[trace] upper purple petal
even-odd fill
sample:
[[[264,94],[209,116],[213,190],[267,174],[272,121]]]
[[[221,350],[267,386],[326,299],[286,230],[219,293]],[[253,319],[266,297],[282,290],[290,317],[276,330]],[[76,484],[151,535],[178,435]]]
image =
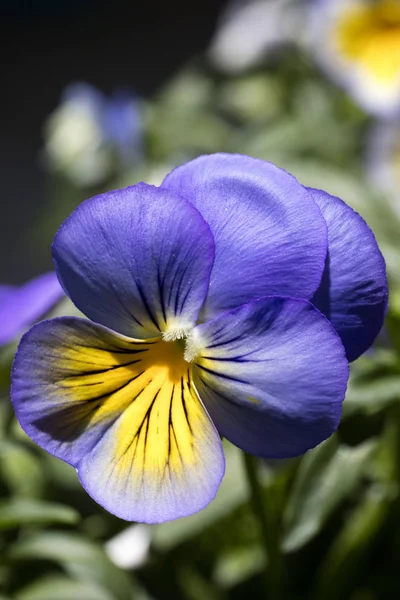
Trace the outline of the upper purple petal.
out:
[[[323,276],[319,287],[311,301],[332,323],[342,340],[349,361],[353,361],[370,347],[382,327],[387,308],[388,298],[388,290],[385,263],[373,233],[360,215],[338,198],[320,190],[310,189],[310,190],[326,221],[328,228],[328,252]]]
[[[241,155],[216,154],[198,158],[176,169],[166,177],[162,186],[190,201],[200,212],[212,231],[216,248],[215,261],[211,276],[210,287],[203,315],[204,320],[260,297],[277,294],[309,299],[318,287],[323,270],[327,246],[326,225],[319,209],[306,189],[293,177],[286,172],[267,162]]]
[[[27,327],[31,325],[40,318],[45,316],[60,299],[63,295],[63,291],[54,272],[50,272],[39,276],[33,279],[20,287],[6,286],[1,286],[0,291],[0,345],[10,342]]]
[[[59,278],[66,292],[79,309],[91,319],[124,335],[141,339],[162,335],[169,328],[189,327],[195,324],[207,291],[214,255],[214,242],[209,228],[197,210],[187,202],[166,190],[141,183],[124,189],[109,192],[90,199],[79,206],[58,230],[53,246],[53,257]]]

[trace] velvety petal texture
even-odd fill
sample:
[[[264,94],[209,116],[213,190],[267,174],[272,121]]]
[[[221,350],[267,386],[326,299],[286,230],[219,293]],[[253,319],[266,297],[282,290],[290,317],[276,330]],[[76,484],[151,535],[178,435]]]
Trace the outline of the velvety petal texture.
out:
[[[109,511],[124,519],[154,523],[181,517],[201,509],[214,497],[224,473],[224,459],[221,441],[193,386],[188,363],[184,360],[180,343],[159,340],[137,341],[119,336],[100,326],[81,319],[65,317],[39,323],[23,337],[14,364],[12,396],[17,418],[28,435],[42,447],[76,467],[83,486],[94,499]]]
[[[214,320],[196,327],[190,341],[190,350],[194,358],[194,383],[211,417],[220,433],[240,448],[250,453],[269,458],[280,458],[298,455],[313,447],[331,435],[338,425],[348,377],[348,366],[340,339],[327,319],[306,300],[272,297],[247,304]]]
[[[349,361],[355,360],[372,345],[383,324],[388,302],[388,290],[385,263],[373,233],[360,215],[338,198],[320,190],[309,189],[318,205],[326,221],[328,228],[328,251],[323,275],[320,286],[311,301],[332,323],[342,340]]]
[[[163,182],[162,187],[171,191],[188,200],[197,208],[211,228],[216,247],[215,262],[211,276],[210,287],[202,318],[206,320],[249,301],[268,295],[284,295],[309,299],[318,287],[323,270],[327,247],[327,235],[325,221],[308,191],[290,174],[267,162],[241,155],[215,154],[201,157],[175,169]]]
[[[195,323],[208,289],[209,277],[214,258],[214,242],[209,228],[197,210],[187,202],[168,191],[141,183],[121,190],[114,191],[89,199],[78,207],[59,229],[53,245],[53,255],[58,275],[66,292],[78,308],[91,319],[120,333],[134,338],[145,339],[170,331],[184,330]]]
[[[58,281],[55,273],[51,272],[38,276],[20,287],[8,286],[0,286],[0,345],[8,343],[12,341],[25,329],[30,325],[47,314],[62,297],[64,293]]]

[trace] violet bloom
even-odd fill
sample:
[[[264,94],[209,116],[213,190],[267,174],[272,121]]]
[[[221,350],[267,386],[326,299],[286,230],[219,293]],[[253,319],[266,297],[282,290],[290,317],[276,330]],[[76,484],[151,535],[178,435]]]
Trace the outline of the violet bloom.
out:
[[[306,189],[289,174],[271,164],[245,156],[218,154],[199,158],[172,171],[160,187],[139,184],[91,198],[78,207],[59,229],[53,245],[54,262],[62,285],[74,303],[90,320],[65,317],[40,323],[23,336],[13,367],[12,399],[18,419],[29,436],[49,452],[75,466],[83,486],[98,503],[123,519],[156,523],[190,514],[206,506],[215,495],[225,470],[221,435],[250,454],[279,459],[303,453],[331,435],[338,425],[348,377],[348,360],[354,360],[370,346],[382,325],[388,301],[384,260],[365,221],[342,201],[322,191]]]
[[[0,285],[0,346],[11,342],[28,327],[41,318],[43,318],[63,296],[63,291],[54,272],[38,276],[20,287],[7,285]]]

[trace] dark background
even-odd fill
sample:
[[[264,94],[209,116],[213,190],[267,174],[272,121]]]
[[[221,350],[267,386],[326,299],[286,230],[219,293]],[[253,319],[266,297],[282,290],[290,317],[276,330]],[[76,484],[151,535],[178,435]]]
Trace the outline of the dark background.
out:
[[[40,165],[39,152],[42,145],[42,130],[45,119],[57,107],[62,89],[71,81],[84,80],[108,93],[117,85],[129,85],[144,97],[151,96],[168,77],[191,57],[207,46],[224,0],[206,0],[186,2],[164,2],[125,0],[34,0],[27,1],[0,0],[0,53],[2,62],[0,104],[1,125],[0,146],[0,169],[2,218],[0,222],[0,247],[1,253],[0,282],[19,283],[36,274],[40,268],[51,268],[50,252],[43,265],[33,262],[25,242],[26,233],[34,226],[36,213],[43,206],[45,194],[45,175]]]

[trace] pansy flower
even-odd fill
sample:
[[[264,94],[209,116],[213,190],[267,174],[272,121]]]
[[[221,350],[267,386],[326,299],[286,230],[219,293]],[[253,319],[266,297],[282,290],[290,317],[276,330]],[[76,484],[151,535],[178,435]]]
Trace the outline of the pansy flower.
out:
[[[62,297],[64,293],[54,272],[50,272],[39,276],[21,286],[4,285],[0,285],[0,346],[4,345],[13,341],[20,334],[38,320],[46,316],[55,305]]]
[[[318,190],[307,190],[289,174],[271,164],[245,156],[218,154],[201,157],[172,171],[158,188],[142,183],[91,198],[78,207],[59,229],[52,248],[56,270],[67,295],[90,320],[66,317],[45,321],[33,327],[22,339],[13,366],[12,399],[19,422],[30,437],[49,452],[76,467],[81,483],[93,498],[111,512],[127,520],[159,522],[187,515],[204,507],[214,497],[225,471],[221,435],[247,452],[263,457],[279,458],[299,455],[328,437],[338,426],[348,378],[348,364],[368,348],[382,326],[387,302],[385,265],[372,233],[360,216],[338,199]]]
[[[315,0],[311,18],[311,37],[316,57],[326,69],[355,99],[364,109],[374,114],[383,115],[392,114],[399,111],[400,107],[400,3],[396,0]]]

